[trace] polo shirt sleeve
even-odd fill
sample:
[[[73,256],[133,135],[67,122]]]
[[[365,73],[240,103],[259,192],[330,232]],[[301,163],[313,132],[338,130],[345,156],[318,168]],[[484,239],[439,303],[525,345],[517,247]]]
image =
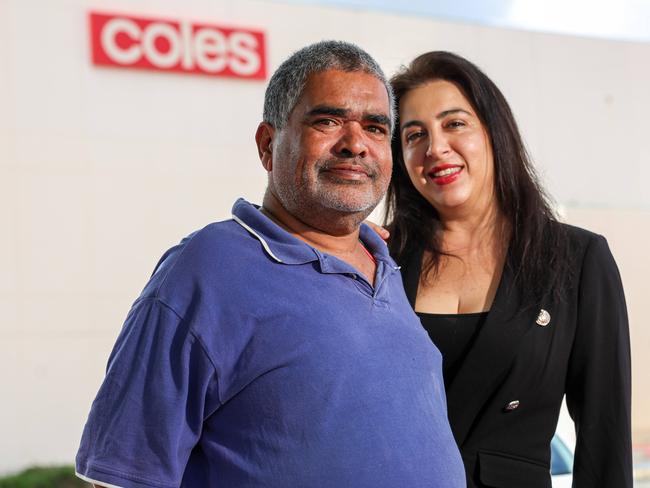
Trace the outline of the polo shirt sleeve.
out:
[[[128,316],[109,359],[106,376],[93,404],[85,427],[76,461],[77,474],[83,479],[107,486],[117,486],[125,488],[176,487],[180,485],[187,461],[201,434],[204,419],[219,407],[216,370],[199,339],[192,332],[191,321],[183,318],[156,298],[145,298],[135,303]]]

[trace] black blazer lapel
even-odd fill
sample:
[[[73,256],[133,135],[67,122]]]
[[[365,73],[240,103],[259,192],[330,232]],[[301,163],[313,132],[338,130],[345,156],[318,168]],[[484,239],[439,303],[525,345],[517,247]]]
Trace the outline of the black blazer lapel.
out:
[[[459,446],[462,445],[482,408],[499,386],[516,354],[522,337],[534,326],[538,310],[530,307],[522,311],[521,293],[514,285],[514,272],[507,264],[504,268],[495,298],[487,318],[472,347],[453,381],[447,391],[448,413],[454,435]]]
[[[423,253],[423,249],[420,248],[406,255],[401,270],[403,283],[408,300],[412,308],[414,309],[419,281],[421,272],[421,264]]]
[[[514,270],[506,263],[503,271],[494,301],[487,318],[472,347],[453,381],[446,392],[450,423],[458,446],[462,445],[482,408],[501,383],[518,350],[521,339],[534,325],[539,310],[530,307],[524,310],[520,290],[514,286]],[[407,255],[403,262],[402,277],[406,294],[411,305],[414,309],[421,271],[423,249],[419,249]]]

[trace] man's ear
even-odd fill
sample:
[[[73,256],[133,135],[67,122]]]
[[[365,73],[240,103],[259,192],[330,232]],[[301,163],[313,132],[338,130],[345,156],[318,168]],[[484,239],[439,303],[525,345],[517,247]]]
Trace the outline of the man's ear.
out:
[[[259,156],[263,166],[266,170],[268,172],[272,171],[273,161],[272,150],[273,152],[273,139],[275,135],[275,128],[266,122],[261,122],[258,127],[255,136]]]

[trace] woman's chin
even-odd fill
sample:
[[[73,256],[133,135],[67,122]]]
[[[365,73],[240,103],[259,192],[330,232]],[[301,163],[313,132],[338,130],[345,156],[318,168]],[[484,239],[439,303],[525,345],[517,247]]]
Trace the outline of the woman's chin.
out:
[[[440,214],[455,213],[463,210],[469,200],[467,196],[462,194],[447,194],[443,195],[438,195],[425,197],[429,202]]]

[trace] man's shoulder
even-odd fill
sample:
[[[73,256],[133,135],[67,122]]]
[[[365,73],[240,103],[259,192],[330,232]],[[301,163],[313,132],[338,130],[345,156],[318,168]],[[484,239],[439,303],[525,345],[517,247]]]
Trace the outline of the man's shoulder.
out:
[[[248,233],[233,218],[225,220],[211,223],[200,229],[190,234],[181,241],[179,245],[191,252],[193,258],[200,258],[206,256],[212,258],[221,251],[232,248],[236,249],[240,246],[241,241],[248,238]]]
[[[167,250],[159,260],[148,283],[143,291],[141,297],[168,295],[170,291],[188,287],[200,286],[203,282],[211,280],[223,273],[227,273],[240,259],[247,247],[247,242],[250,238],[247,232],[232,219],[211,223],[183,238],[180,243]]]
[[[236,252],[241,246],[242,241],[248,238],[248,233],[236,222],[232,219],[222,221],[213,222],[183,238],[180,243],[170,249],[165,255],[168,254],[175,259],[190,262],[222,257],[223,251]]]

